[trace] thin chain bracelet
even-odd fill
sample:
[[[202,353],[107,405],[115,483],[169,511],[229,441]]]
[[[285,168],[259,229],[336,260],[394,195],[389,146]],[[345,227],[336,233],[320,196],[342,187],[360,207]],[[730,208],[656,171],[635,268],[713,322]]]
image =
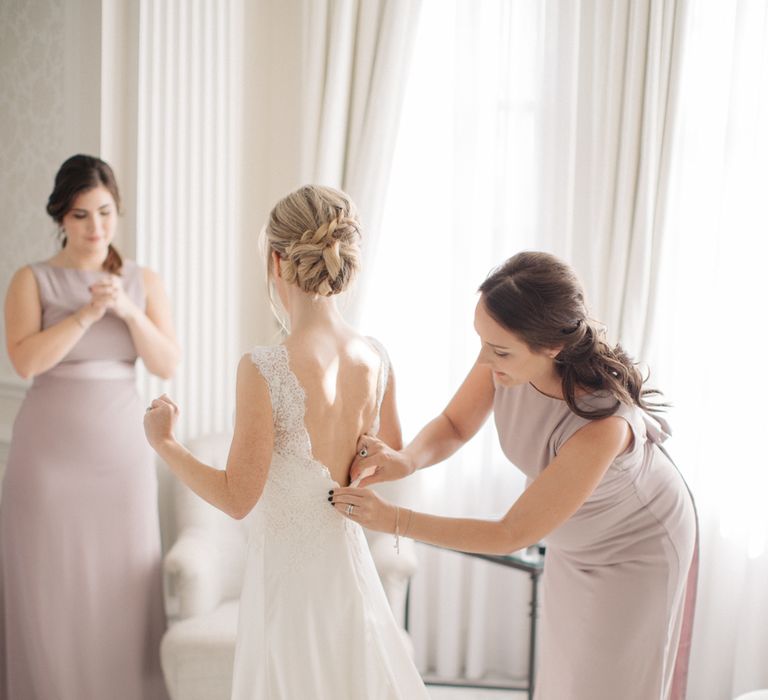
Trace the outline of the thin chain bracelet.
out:
[[[396,514],[395,537],[394,548],[397,554],[400,555],[400,541],[399,543],[400,535],[399,525],[400,515],[400,510],[399,506],[396,506]]]
[[[411,523],[411,519],[413,514],[413,510],[409,509],[408,512],[408,519],[406,525],[406,526],[403,532],[403,536],[406,536],[409,531]]]

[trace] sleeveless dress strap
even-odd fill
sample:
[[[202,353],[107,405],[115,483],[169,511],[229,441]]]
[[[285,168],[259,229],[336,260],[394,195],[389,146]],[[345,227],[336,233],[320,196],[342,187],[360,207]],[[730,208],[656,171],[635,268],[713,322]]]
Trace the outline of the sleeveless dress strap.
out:
[[[272,405],[273,424],[275,429],[274,448],[279,453],[292,455],[307,459],[311,458],[312,452],[310,439],[304,424],[306,394],[290,368],[288,350],[283,344],[275,346],[259,346],[252,349],[250,358],[264,378],[267,384]]]
[[[257,346],[252,349],[250,353],[250,359],[262,375],[267,383],[274,406],[276,395],[276,380],[279,374],[279,346]]]
[[[390,370],[390,362],[388,354],[383,345],[376,339],[372,337],[366,337],[370,343],[377,351],[381,359],[377,384],[376,411],[376,416],[371,430],[373,434],[377,434],[380,426],[380,413],[384,395],[388,382]]]

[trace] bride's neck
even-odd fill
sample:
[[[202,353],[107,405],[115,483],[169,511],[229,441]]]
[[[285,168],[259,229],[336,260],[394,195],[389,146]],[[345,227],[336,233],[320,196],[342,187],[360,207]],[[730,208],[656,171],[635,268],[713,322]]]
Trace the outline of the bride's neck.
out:
[[[315,296],[297,290],[290,297],[287,311],[290,322],[291,334],[302,333],[311,330],[326,328],[336,328],[347,325],[338,309],[335,298]]]

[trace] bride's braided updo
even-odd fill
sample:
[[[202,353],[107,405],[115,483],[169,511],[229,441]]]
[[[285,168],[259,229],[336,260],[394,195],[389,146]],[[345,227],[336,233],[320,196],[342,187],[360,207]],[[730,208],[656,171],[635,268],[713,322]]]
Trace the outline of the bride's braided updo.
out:
[[[353,280],[360,266],[360,248],[361,228],[353,202],[344,192],[326,186],[306,185],[280,200],[271,211],[265,230],[270,254],[273,249],[281,259],[281,276],[288,283],[294,283],[305,292],[328,296],[343,292]]]

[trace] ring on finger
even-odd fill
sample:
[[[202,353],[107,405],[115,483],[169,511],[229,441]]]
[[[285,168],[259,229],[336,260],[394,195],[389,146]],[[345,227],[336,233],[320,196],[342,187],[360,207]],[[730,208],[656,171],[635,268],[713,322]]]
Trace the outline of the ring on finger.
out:
[[[346,514],[350,516],[352,516],[354,508],[354,506],[353,504],[349,504],[346,509]]]

